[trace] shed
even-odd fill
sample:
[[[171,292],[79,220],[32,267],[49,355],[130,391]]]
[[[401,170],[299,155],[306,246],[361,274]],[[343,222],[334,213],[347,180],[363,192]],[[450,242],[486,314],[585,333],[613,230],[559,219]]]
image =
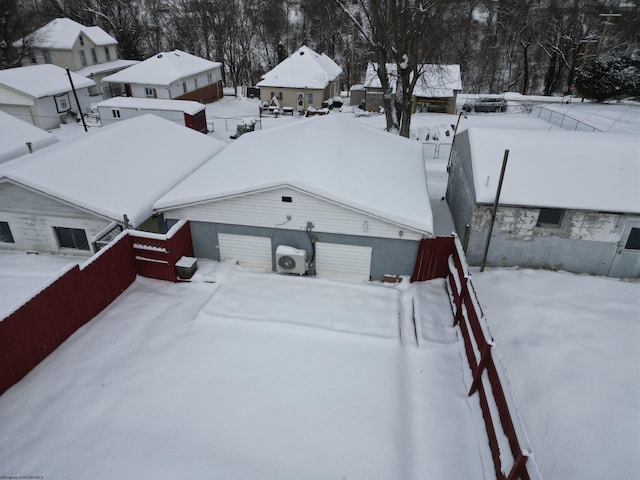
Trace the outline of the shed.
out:
[[[632,135],[582,132],[477,128],[472,127],[456,136],[446,196],[456,228],[463,240],[469,263],[477,266],[482,260],[505,149],[510,151],[487,261],[488,265],[501,267],[514,266],[556,269],[617,277],[639,277],[640,270],[640,138]]]
[[[91,107],[90,103],[89,90],[95,83],[91,80],[71,72],[70,74],[77,93],[79,106],[76,102],[66,69],[50,64],[0,70],[0,110],[4,111],[45,130],[59,127],[61,122],[60,117],[71,112],[76,114],[88,112]]]
[[[102,126],[118,123],[124,120],[146,114],[153,114],[171,121],[177,124],[182,125],[203,133],[207,133],[205,106],[197,102],[182,100],[168,100],[126,97],[115,97],[96,104]]]
[[[344,115],[334,114],[297,121],[291,124],[243,136],[157,201],[155,207],[171,224],[183,219],[189,219],[196,256],[218,260],[232,259],[241,264],[271,271],[279,268],[277,248],[284,246],[305,251],[309,265],[302,270],[309,274],[366,280],[381,280],[384,274],[408,275],[412,273],[419,242],[422,238],[433,236],[433,225],[421,148],[418,143],[369,128]]]
[[[145,115],[94,131],[76,140],[55,145],[26,157],[0,164],[0,249],[89,255],[125,227],[153,230],[158,230],[152,208],[154,202],[222,149],[226,144],[153,115]]]
[[[102,79],[104,99],[119,96],[146,98],[190,100],[206,103],[210,103],[221,98],[223,94],[222,73],[222,64],[204,59],[179,50],[167,52],[161,52],[133,66]]]
[[[4,112],[0,112],[0,164],[8,161],[28,154],[54,144],[59,141],[57,137],[45,131],[15,117]]]
[[[420,75],[413,90],[413,112],[456,113],[456,103],[457,95],[462,89],[460,66],[456,64],[425,64],[420,66]],[[383,94],[376,63],[368,63],[364,85],[366,91],[365,98],[365,109],[369,111],[378,111],[383,104]],[[399,80],[396,63],[388,63],[386,68],[392,90],[394,94]]]
[[[334,61],[325,54],[319,54],[303,44],[297,51],[277,65],[263,76],[261,81],[256,84],[260,89],[260,102],[269,104],[273,98],[277,99],[280,105],[285,108],[291,108],[301,113],[310,107],[321,108],[324,101],[331,99],[339,94],[339,80],[342,70]]]

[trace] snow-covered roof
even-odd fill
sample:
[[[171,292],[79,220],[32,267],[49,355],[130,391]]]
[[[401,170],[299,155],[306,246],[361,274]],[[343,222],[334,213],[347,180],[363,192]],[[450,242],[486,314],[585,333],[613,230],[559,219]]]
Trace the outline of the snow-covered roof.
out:
[[[306,119],[281,127],[245,134],[154,204],[159,211],[197,203],[207,202],[283,186],[290,186],[330,202],[354,209],[404,227],[426,234],[433,234],[433,224],[421,147],[417,142],[369,128],[344,115],[335,114]]]
[[[129,60],[119,59],[114,61],[91,65],[83,68],[74,72],[77,74],[86,77],[88,77],[92,75],[104,73],[112,71],[115,72],[126,68],[139,63],[139,61],[135,60]]]
[[[35,151],[58,142],[59,141],[57,137],[41,129],[4,112],[0,111],[0,163],[14,159],[29,153],[26,143],[30,141],[33,151]]]
[[[0,165],[0,181],[6,180],[14,182],[111,219],[121,222],[125,213],[134,227],[138,226],[152,214],[152,206],[155,201],[225,147],[225,143],[153,115],[143,115],[102,128],[70,142],[56,145],[26,157],[11,161]]]
[[[175,50],[170,52],[161,52],[133,66],[104,78],[102,82],[119,83],[126,83],[160,85],[168,85],[183,78],[212,70],[221,67],[221,63],[207,60],[179,50]]]
[[[262,80],[256,84],[259,87],[301,88],[322,89],[326,87],[330,82],[334,80],[342,73],[342,69],[331,59],[325,54],[319,54],[306,46],[302,46],[290,56],[264,75]]]
[[[34,98],[41,98],[46,96],[55,95],[72,91],[71,85],[66,70],[58,66],[51,64],[44,64],[42,65],[37,65],[0,70],[0,85]],[[71,77],[76,89],[87,88],[96,85],[94,81],[71,72]]]
[[[174,111],[180,111],[190,115],[194,115],[206,108],[204,105],[194,101],[157,99],[149,98],[121,97],[113,97],[113,98],[105,100],[97,104],[95,107],[118,108],[144,109]]]
[[[61,49],[71,49],[81,33],[88,38],[95,44],[99,46],[108,45],[113,45],[118,43],[115,38],[106,33],[102,28],[95,26],[88,27],[67,18],[58,18],[45,25],[28,36],[29,40],[34,47],[42,48]],[[18,45],[23,41],[19,41],[15,43]]]
[[[485,203],[494,203],[505,148],[510,151],[499,204],[539,207],[618,212],[640,213],[640,136],[586,132],[498,129],[472,127],[460,134],[460,140],[468,140],[470,147],[476,202]]]
[[[458,91],[462,90],[460,66],[456,64],[447,65],[433,64],[426,64],[419,66],[422,73],[415,85],[413,95],[417,97],[445,98],[454,96],[454,91]],[[366,70],[364,86],[367,88],[381,88],[381,84],[377,70],[377,64],[373,63],[369,63]],[[388,63],[386,67],[392,90],[395,92],[398,77],[397,70],[397,65],[394,63]]]

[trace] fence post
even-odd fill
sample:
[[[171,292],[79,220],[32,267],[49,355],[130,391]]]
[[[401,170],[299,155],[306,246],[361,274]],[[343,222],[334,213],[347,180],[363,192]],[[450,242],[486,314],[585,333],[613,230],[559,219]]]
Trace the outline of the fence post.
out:
[[[475,372],[474,371],[473,380],[468,396],[473,395],[477,390],[479,386],[481,379],[482,374],[487,365],[488,362],[491,357],[490,354],[492,343],[487,342],[484,347],[482,352],[481,357]]]
[[[521,452],[520,452],[508,476],[507,475],[507,480],[515,480],[521,477],[521,475],[524,470],[528,457]]]

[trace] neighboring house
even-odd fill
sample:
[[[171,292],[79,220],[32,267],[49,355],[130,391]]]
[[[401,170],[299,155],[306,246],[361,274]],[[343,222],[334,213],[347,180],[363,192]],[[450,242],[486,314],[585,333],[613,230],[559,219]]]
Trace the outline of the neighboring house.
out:
[[[221,63],[207,60],[179,50],[168,52],[161,52],[127,69],[102,79],[104,99],[119,96],[145,98],[192,100],[202,103],[210,103],[223,97],[222,70]]]
[[[310,108],[321,108],[324,101],[339,95],[339,80],[342,70],[334,61],[324,54],[318,54],[306,46],[303,46],[264,75],[262,80],[256,84],[260,89],[260,99],[262,103],[270,103],[275,96],[281,107],[292,108],[300,113]]]
[[[294,124],[244,135],[159,200],[154,207],[171,224],[183,219],[189,219],[196,256],[218,260],[232,259],[240,264],[271,271],[283,269],[278,257],[281,251],[307,254],[308,268],[301,260],[294,271],[326,276],[367,280],[381,280],[384,274],[410,275],[413,271],[419,240],[433,236],[432,217],[420,144],[397,136],[383,134],[339,114],[298,121]]]
[[[43,130],[4,112],[0,111],[0,164],[13,159],[18,158],[56,143],[59,141],[57,137]]]
[[[0,165],[0,249],[90,255],[111,239],[126,226],[154,231],[153,203],[165,193],[207,161],[227,144],[152,115],[146,115],[95,131],[72,142],[58,144],[36,153]]]
[[[60,127],[61,117],[71,112],[76,114],[88,112],[91,108],[89,90],[95,83],[91,80],[71,72],[70,75],[77,93],[79,107],[76,102],[67,71],[55,65],[36,65],[28,67],[22,67],[0,70],[0,110],[15,116],[20,119],[46,130]]]
[[[183,125],[203,133],[207,133],[205,106],[197,102],[182,100],[168,100],[126,97],[115,97],[96,104],[102,126],[120,122],[127,119],[147,114],[153,114],[178,124]]]
[[[422,73],[416,83],[413,93],[413,112],[456,113],[456,101],[458,93],[462,90],[461,75],[459,65],[447,65],[425,64],[420,67]],[[377,64],[369,63],[366,70],[364,86],[366,91],[365,98],[365,109],[369,111],[378,111],[383,105],[383,93],[377,70]],[[399,78],[396,64],[386,64],[387,72],[393,94],[395,94]]]
[[[502,267],[514,266],[555,269],[620,277],[640,277],[640,139],[636,136],[579,132],[505,129],[471,128],[456,136],[446,196],[456,228],[463,241],[469,263],[473,265],[481,264],[490,224],[505,149],[510,150],[486,265]]]
[[[103,77],[114,73],[137,63],[133,60],[123,60],[118,58],[117,41],[98,26],[87,27],[67,18],[59,18],[50,22],[26,37],[25,41],[29,43],[30,51],[28,57],[23,58],[22,62],[23,66],[42,64],[53,64],[64,68],[68,68],[80,75],[94,80],[97,84],[90,88],[90,95],[101,93],[100,86]],[[23,44],[22,40],[15,43],[18,45]]]

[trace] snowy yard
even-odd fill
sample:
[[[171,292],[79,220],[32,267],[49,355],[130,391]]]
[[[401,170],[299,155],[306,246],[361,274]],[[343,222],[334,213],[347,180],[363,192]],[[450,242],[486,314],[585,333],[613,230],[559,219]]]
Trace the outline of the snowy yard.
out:
[[[402,479],[422,478],[477,479],[492,468],[484,437],[475,433],[481,421],[478,403],[468,400],[463,382],[461,348],[450,325],[451,314],[442,280],[423,283],[417,293],[405,282],[397,286],[338,283],[315,278],[296,278],[237,270],[230,265],[204,261],[193,283],[175,284],[140,278],[110,307],[75,334],[23,380],[0,397],[0,475],[43,475],[45,479],[182,478],[323,479],[331,478]],[[416,294],[430,325],[421,325],[421,347],[401,342],[401,320],[406,314],[407,299]]]
[[[489,269],[482,273],[474,272],[473,281],[505,366],[543,478],[547,480],[620,479],[637,478],[640,467],[640,423],[638,412],[640,405],[640,283],[623,282],[608,278],[539,270]]]

